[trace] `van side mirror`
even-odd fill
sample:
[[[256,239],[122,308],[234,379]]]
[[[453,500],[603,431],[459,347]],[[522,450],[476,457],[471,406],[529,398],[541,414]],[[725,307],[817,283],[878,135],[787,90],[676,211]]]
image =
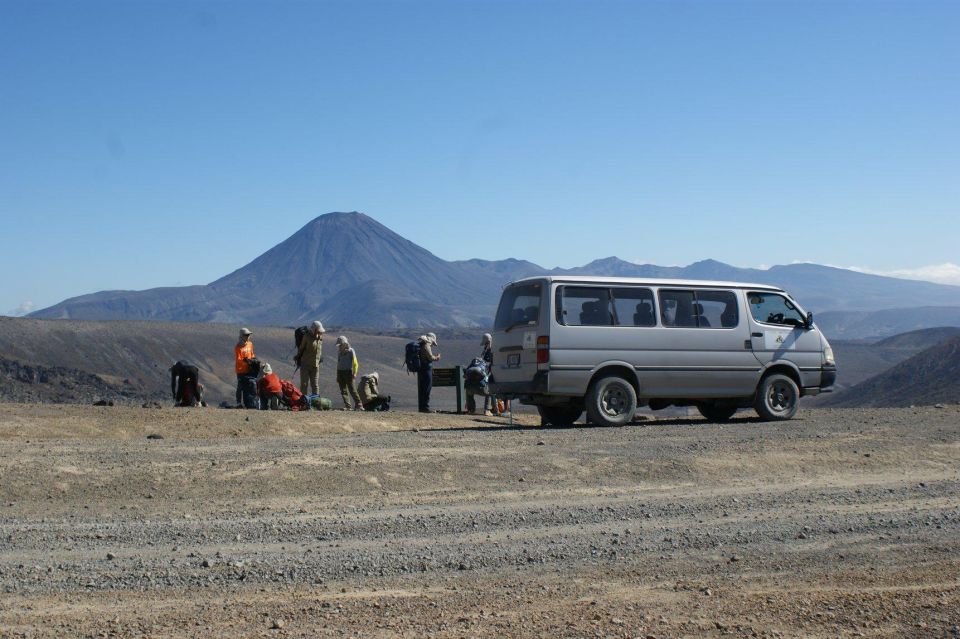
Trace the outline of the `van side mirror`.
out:
[[[813,327],[813,314],[812,312],[808,312],[805,319],[804,328],[809,329]]]

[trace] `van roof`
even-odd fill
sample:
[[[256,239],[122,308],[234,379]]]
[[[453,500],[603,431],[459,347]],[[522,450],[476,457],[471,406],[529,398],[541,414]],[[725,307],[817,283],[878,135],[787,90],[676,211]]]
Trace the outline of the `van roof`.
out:
[[[654,286],[702,287],[747,288],[757,290],[764,290],[784,292],[782,288],[767,284],[708,280],[680,279],[646,278],[594,276],[569,276],[563,275],[557,276],[546,275],[542,276],[532,276],[511,282],[507,286],[537,281],[573,283],[610,284],[630,285],[643,284]]]

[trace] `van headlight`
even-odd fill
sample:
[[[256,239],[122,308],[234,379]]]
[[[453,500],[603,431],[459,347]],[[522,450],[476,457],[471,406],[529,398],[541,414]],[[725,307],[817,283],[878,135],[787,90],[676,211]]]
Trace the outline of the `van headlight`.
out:
[[[829,365],[835,365],[835,361],[834,354],[832,347],[828,346],[824,350],[824,364]]]

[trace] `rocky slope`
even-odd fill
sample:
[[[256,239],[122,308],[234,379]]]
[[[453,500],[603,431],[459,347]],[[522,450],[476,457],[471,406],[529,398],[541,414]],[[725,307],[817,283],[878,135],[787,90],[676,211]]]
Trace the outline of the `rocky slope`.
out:
[[[960,402],[960,337],[954,337],[931,347],[880,374],[858,384],[836,396],[824,401],[823,405],[842,407],[897,407]]]

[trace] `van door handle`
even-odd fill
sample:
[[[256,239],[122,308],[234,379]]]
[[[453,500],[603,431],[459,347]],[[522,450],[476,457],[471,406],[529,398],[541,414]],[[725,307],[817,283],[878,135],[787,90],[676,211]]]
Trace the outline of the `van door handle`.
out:
[[[754,332],[750,335],[753,337],[763,337],[764,334],[760,332]]]

